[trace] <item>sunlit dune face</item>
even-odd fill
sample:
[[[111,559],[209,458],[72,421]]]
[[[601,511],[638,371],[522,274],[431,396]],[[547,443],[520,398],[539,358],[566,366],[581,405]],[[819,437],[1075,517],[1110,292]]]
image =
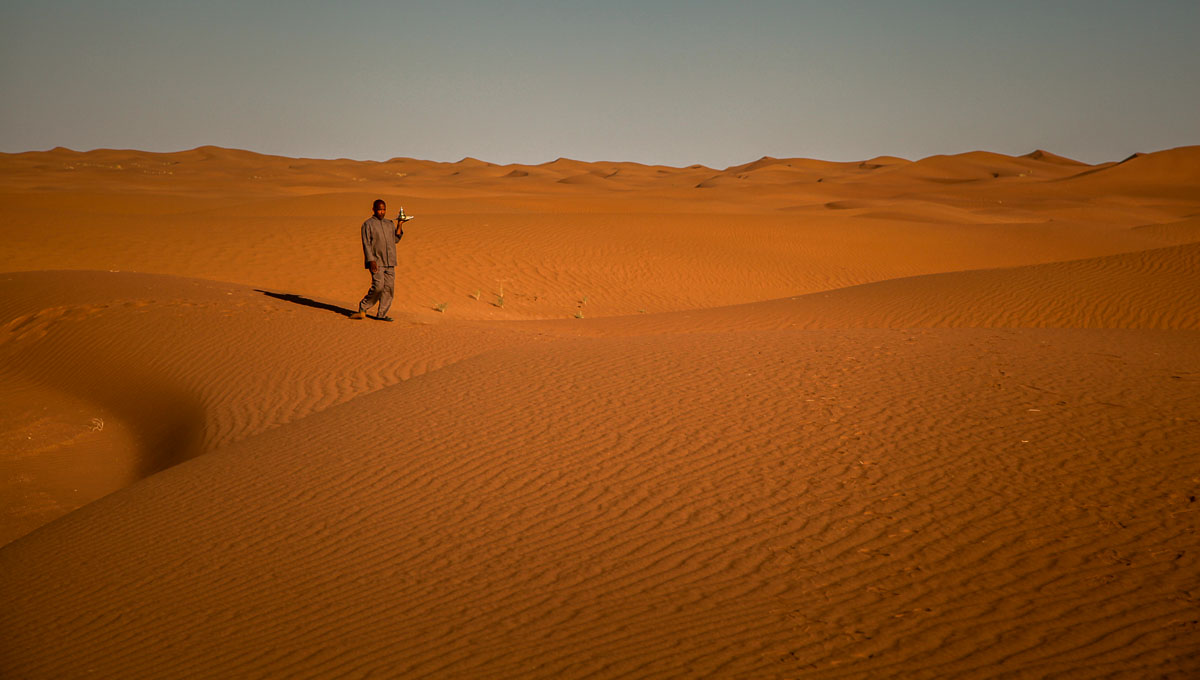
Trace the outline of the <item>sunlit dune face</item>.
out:
[[[562,160],[540,165],[287,159],[216,147],[167,155],[133,151],[0,153],[0,677],[30,678],[199,676],[718,677],[1196,676],[1200,465],[1200,146],[1091,166],[1044,152],[1017,157],[987,152],[842,162],[770,157],[724,170]],[[396,249],[394,323],[349,319],[363,295],[362,207],[384,218],[384,194],[422,217]]]

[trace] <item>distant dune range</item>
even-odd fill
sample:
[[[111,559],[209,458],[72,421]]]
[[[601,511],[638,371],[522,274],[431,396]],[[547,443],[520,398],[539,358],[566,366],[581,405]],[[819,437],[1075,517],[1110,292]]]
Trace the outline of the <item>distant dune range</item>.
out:
[[[731,677],[1195,677],[1200,671],[1200,146],[1184,147],[1091,166],[1040,150],[1018,158],[980,151],[911,161],[887,156],[853,163],[767,158],[722,170],[561,159],[541,165],[292,159],[210,147],[169,154],[109,150],[0,153],[0,638],[0,677]],[[400,246],[394,324],[346,319],[367,287],[357,232],[375,197],[415,215]]]

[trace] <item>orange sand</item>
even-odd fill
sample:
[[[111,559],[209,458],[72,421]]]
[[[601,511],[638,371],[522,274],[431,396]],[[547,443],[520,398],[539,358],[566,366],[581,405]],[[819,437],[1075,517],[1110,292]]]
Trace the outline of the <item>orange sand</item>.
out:
[[[991,153],[842,163],[770,158],[723,170],[561,160],[537,166],[293,159],[209,147],[173,154],[115,151],[0,154],[0,669],[0,678],[421,677],[556,678],[1197,677],[1200,661],[1200,147],[1177,148],[1092,167],[1042,151],[1015,158]],[[367,287],[357,232],[375,197],[417,215],[399,246],[394,324],[346,319]]]

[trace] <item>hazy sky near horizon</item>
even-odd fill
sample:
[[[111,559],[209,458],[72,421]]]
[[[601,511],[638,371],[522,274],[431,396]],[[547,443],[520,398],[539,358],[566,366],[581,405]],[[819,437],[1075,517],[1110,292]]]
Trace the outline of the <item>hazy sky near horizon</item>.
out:
[[[499,163],[540,163],[558,158],[726,167],[765,156],[858,160],[886,154],[911,158],[981,149],[1015,155],[1041,148],[1091,163],[1200,142],[1200,3],[1196,0],[935,0],[747,1],[675,0],[443,0],[439,2],[194,2],[179,0],[3,1],[0,13],[0,151],[113,148],[172,151],[210,144],[294,157],[382,159],[403,156],[450,162],[468,156]]]

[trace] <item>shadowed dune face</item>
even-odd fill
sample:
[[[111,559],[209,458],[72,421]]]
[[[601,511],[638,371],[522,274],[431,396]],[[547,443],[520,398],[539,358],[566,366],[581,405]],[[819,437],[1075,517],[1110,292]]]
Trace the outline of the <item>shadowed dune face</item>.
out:
[[[1191,146],[1092,167],[1039,150],[1018,158],[989,153],[842,163],[769,157],[723,170],[560,160],[540,165],[291,159],[209,147],[171,155],[115,150],[0,155],[0,474],[0,677],[184,677],[206,677],[1185,677],[1199,672],[1200,474],[1200,151]],[[367,287],[357,230],[375,197],[416,216],[399,247],[394,324],[346,319]]]

